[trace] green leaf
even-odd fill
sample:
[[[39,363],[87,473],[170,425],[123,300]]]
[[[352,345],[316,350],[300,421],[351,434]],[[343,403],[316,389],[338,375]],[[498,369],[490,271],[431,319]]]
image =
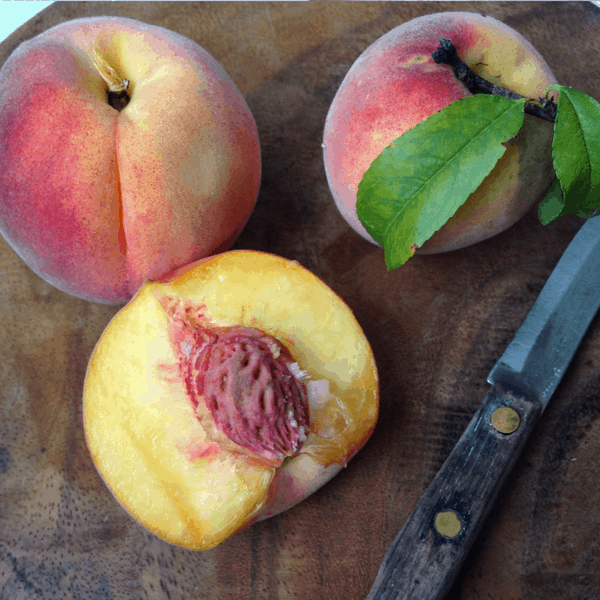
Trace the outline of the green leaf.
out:
[[[523,122],[525,100],[514,101],[503,97],[480,94],[454,102],[408,131],[390,145],[373,162],[364,175],[358,187],[357,202],[357,215],[371,236],[383,246],[387,268],[391,270],[406,262],[414,252],[415,247],[419,247],[447,222],[489,173],[506,149],[501,143],[516,135]]]
[[[543,225],[547,225],[562,214],[562,211],[564,206],[561,188],[559,180],[555,179],[547,193],[538,206],[538,218]]]
[[[552,151],[554,167],[563,193],[559,204],[557,189],[551,189],[540,205],[538,214],[542,223],[546,224],[559,217],[569,213],[585,217],[593,216],[600,208],[600,103],[583,92],[564,86],[554,85],[547,88],[559,91],[559,96]]]

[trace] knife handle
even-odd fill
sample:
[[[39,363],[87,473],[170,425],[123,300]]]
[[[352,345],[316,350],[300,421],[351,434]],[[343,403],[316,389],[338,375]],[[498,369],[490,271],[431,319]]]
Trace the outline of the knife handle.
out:
[[[441,600],[448,592],[499,492],[542,412],[540,404],[497,385],[492,387],[462,436],[386,553],[367,600]],[[518,415],[518,427],[511,433],[507,433],[516,420]]]

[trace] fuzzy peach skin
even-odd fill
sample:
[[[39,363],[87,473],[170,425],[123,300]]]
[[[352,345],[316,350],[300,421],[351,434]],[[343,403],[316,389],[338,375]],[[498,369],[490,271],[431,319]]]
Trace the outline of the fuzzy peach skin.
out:
[[[456,77],[450,65],[436,65],[432,57],[442,38],[449,39],[454,45],[461,60],[483,78],[530,98],[543,97],[546,87],[557,82],[549,67],[531,44],[517,32],[494,18],[467,12],[446,12],[416,18],[395,28],[377,40],[360,55],[344,78],[329,109],[324,130],[324,163],[329,186],[337,207],[350,226],[365,239],[375,243],[356,215],[357,187],[372,162],[393,141],[422,121],[457,100],[472,95]],[[551,154],[553,124],[525,114],[525,123],[518,135],[505,144],[506,151],[492,171],[446,224],[416,251],[423,254],[459,249],[490,237],[506,229],[522,217],[547,191],[554,176]]]
[[[240,250],[228,252],[185,266],[159,282],[148,282],[110,322],[94,350],[87,369],[83,399],[84,426],[87,445],[98,471],[118,501],[138,522],[165,541],[192,549],[210,549],[252,522],[272,516],[300,502],[336,475],[368,440],[377,420],[379,399],[378,376],[372,350],[351,310],[328,286],[296,262],[261,252]],[[276,416],[269,396],[252,394],[260,375],[254,373],[246,381],[239,374],[249,361],[252,368],[252,354],[232,355],[234,366],[225,375],[209,369],[200,379],[202,359],[197,359],[206,331],[228,331],[233,327],[236,332],[259,331],[281,346],[281,354],[288,353],[304,374],[300,376],[308,392],[308,427],[301,443],[278,457],[249,449],[252,442],[270,438]],[[231,406],[236,393],[247,398],[240,406],[246,417],[228,422],[236,427],[259,413],[261,422],[245,428],[245,441],[234,442],[233,435],[217,424],[216,407]],[[278,429],[299,427],[288,408]],[[209,388],[199,387],[211,377],[216,377],[220,391],[215,398]],[[223,367],[225,354],[218,354],[215,369]],[[249,382],[247,389],[238,389],[241,382]]]
[[[173,31],[125,18],[104,17],[81,19],[63,23],[18,46],[0,70],[0,232],[31,269],[49,283],[74,296],[103,303],[125,303],[147,279],[156,278],[194,260],[228,249],[251,215],[258,194],[261,172],[260,148],[256,125],[244,98],[221,65],[198,44]],[[130,103],[120,112],[107,103],[107,85],[94,52],[121,78],[129,81]]]

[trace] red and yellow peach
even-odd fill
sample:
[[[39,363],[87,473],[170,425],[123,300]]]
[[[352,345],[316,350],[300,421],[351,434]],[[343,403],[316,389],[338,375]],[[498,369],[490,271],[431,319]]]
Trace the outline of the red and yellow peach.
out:
[[[84,18],[59,25],[20,45],[4,64],[0,73],[0,232],[35,273],[64,292],[86,299],[106,303],[127,302],[145,280],[159,277],[194,260],[228,249],[251,215],[258,194],[261,172],[260,147],[255,122],[241,93],[220,64],[198,44],[173,31],[125,18]],[[107,92],[113,83],[124,82],[130,101],[121,111],[109,104]]]
[[[449,39],[456,48],[459,58],[484,79],[531,99],[542,97],[547,87],[557,82],[548,65],[528,40],[508,26],[491,17],[468,12],[445,12],[416,18],[395,28],[377,40],[362,53],[349,70],[335,96],[328,113],[324,130],[324,159],[327,178],[335,202],[343,217],[353,229],[367,240],[376,243],[357,217],[356,208],[358,184],[374,159],[389,145],[407,131],[453,102],[472,94],[456,77],[450,66],[435,63],[431,55],[439,47],[441,38]],[[416,251],[423,254],[458,249],[481,241],[506,229],[523,216],[547,191],[554,176],[551,153],[553,124],[525,114],[525,123],[516,137],[505,143],[506,151],[489,174],[448,222]]]

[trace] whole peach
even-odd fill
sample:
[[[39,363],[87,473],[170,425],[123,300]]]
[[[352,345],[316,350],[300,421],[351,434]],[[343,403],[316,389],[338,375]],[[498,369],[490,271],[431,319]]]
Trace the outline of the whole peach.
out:
[[[159,277],[196,259],[228,249],[249,218],[257,198],[261,172],[260,147],[256,125],[243,96],[221,65],[196,43],[173,31],[125,18],[103,17],[80,19],[63,23],[18,46],[0,70],[0,232],[35,273],[60,290],[81,298],[104,303],[125,303],[146,280]],[[124,108],[110,105],[108,92],[117,83],[130,100]]]
[[[451,66],[435,63],[431,54],[439,47],[441,38],[449,39],[454,45],[461,60],[484,79],[512,90],[528,98],[539,99],[549,85],[557,83],[548,65],[530,43],[520,34],[494,18],[467,12],[446,12],[419,17],[397,27],[378,39],[359,56],[345,77],[329,109],[324,130],[324,158],[326,174],[332,195],[340,212],[351,227],[367,240],[376,243],[357,217],[356,208],[358,184],[374,159],[389,145],[402,134],[455,101],[472,95],[456,77]],[[488,238],[506,229],[522,217],[547,191],[554,176],[551,153],[553,124],[536,117],[525,115],[525,122],[518,135],[504,144],[507,149],[492,171],[446,224],[416,252],[426,254],[458,249]]]

